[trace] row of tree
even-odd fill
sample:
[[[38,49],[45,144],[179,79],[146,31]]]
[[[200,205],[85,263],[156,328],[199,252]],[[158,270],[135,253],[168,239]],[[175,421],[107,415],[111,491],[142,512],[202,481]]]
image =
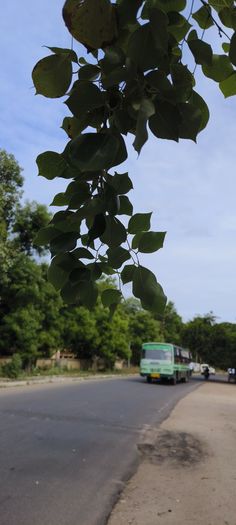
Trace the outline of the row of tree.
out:
[[[90,312],[84,306],[69,306],[63,303],[61,296],[47,280],[48,264],[41,259],[47,252],[34,244],[34,238],[39,228],[45,226],[51,218],[46,207],[33,202],[22,205],[21,201],[23,181],[20,168],[14,157],[0,150],[0,262],[1,266],[0,281],[0,356],[7,356],[20,353],[24,366],[33,366],[38,357],[49,357],[57,350],[69,350],[82,359],[92,360],[94,356],[104,358],[107,367],[111,368],[117,358],[129,360],[135,365],[139,363],[140,350],[142,342],[155,340],[173,342],[191,349],[194,359],[222,368],[226,368],[236,363],[236,325],[229,323],[216,323],[213,314],[197,317],[185,324],[176,311],[173,303],[168,302],[163,319],[143,310],[138,299],[130,298],[123,301],[117,308],[111,320],[109,309],[104,307],[100,301]],[[100,291],[116,285],[111,277],[101,278],[99,284]]]

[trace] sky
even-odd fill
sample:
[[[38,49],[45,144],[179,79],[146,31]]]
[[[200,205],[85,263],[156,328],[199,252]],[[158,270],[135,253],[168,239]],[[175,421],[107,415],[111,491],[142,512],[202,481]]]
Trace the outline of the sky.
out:
[[[196,89],[207,101],[211,115],[208,127],[200,134],[197,145],[190,141],[182,141],[178,144],[170,141],[158,140],[149,133],[149,140],[144,147],[139,158],[132,147],[132,140],[128,140],[129,160],[121,167],[120,172],[128,171],[135,187],[130,196],[135,212],[152,212],[152,231],[167,231],[164,248],[156,253],[141,256],[141,263],[152,270],[163,287],[168,299],[173,301],[184,322],[213,310],[218,322],[236,322],[236,202],[235,198],[236,182],[235,169],[236,147],[236,98],[225,99],[214,82],[208,79],[200,79]],[[55,194],[66,189],[67,181],[49,181],[37,176],[36,156],[46,150],[62,152],[67,142],[67,137],[60,127],[64,116],[70,115],[62,99],[47,99],[35,93],[31,77],[31,71],[38,60],[51,53],[43,46],[71,47],[71,38],[60,15],[64,0],[42,0],[35,2],[28,0],[12,0],[4,5],[4,15],[0,19],[1,79],[0,86],[0,147],[13,154],[24,171],[24,200],[34,200],[49,205]],[[83,46],[74,49],[84,54]]]

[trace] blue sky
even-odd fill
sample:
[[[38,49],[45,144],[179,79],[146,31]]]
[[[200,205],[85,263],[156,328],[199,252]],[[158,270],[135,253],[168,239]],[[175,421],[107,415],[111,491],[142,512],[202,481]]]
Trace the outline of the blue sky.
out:
[[[196,89],[208,102],[211,114],[210,124],[200,135],[197,145],[189,141],[183,141],[179,144],[158,140],[151,136],[138,159],[129,141],[129,160],[126,165],[135,186],[131,196],[135,212],[153,211],[152,230],[167,231],[164,249],[154,254],[141,257],[142,263],[154,271],[169,299],[175,303],[178,312],[185,321],[197,314],[204,314],[212,310],[219,320],[236,322],[235,298],[236,294],[235,268],[236,264],[236,215],[235,192],[236,187],[235,166],[236,99],[225,99],[211,80],[200,80]],[[61,15],[62,0],[33,2],[29,0],[13,0],[4,6],[4,15],[0,20],[1,73],[0,94],[0,147],[14,154],[24,170],[25,184],[24,198],[49,205],[55,194],[64,189],[66,184],[62,180],[50,182],[38,177],[35,159],[38,154],[46,150],[62,151],[67,141],[65,133],[60,128],[63,117],[69,114],[62,99],[46,99],[40,96],[35,96],[31,78],[31,71],[38,60],[49,53],[42,45],[65,47],[70,47],[71,39],[64,25]]]

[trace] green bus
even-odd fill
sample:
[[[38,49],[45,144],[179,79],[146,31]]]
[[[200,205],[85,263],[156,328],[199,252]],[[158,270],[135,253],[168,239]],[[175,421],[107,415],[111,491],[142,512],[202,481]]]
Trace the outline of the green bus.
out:
[[[188,382],[190,377],[190,371],[189,364],[191,361],[191,353],[187,350],[173,344],[157,342],[150,342],[142,344],[142,352],[140,366],[140,374],[142,377],[146,377],[147,382],[150,383],[154,380],[168,380],[170,383],[175,385],[179,381]]]

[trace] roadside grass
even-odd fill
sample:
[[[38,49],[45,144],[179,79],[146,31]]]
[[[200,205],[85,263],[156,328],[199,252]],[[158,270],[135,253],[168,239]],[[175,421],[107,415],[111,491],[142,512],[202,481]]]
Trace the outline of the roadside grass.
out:
[[[139,373],[139,367],[126,367],[120,370],[115,370],[109,369],[97,371],[91,369],[85,370],[68,369],[64,367],[59,367],[55,366],[47,369],[37,368],[32,369],[32,371],[27,371],[21,370],[17,377],[13,377],[9,378],[4,372],[4,371],[0,369],[0,379],[7,380],[27,380],[36,378],[53,377],[74,377],[83,378],[90,377],[111,375],[115,376],[119,376],[134,375]]]

